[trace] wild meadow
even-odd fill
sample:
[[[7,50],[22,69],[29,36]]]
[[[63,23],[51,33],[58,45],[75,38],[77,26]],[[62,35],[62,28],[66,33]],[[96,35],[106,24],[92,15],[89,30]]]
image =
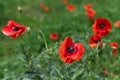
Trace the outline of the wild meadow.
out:
[[[120,11],[119,0],[61,0],[36,0],[32,1],[28,0],[0,0],[0,80],[119,80],[120,78]]]

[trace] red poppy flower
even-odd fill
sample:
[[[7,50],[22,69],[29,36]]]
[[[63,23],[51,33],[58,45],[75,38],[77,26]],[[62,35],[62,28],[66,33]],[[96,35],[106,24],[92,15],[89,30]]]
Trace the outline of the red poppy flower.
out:
[[[97,18],[92,26],[92,31],[93,29],[94,34],[102,37],[106,36],[111,30],[112,28],[111,23],[109,22],[110,21],[105,18]]]
[[[49,7],[47,5],[44,9],[44,11],[49,11]]]
[[[110,47],[114,49],[118,49],[119,46],[117,42],[111,42],[110,45]]]
[[[49,11],[49,7],[43,4],[40,4],[40,8],[44,10],[45,11]]]
[[[75,6],[73,4],[69,4],[66,9],[69,11],[71,11],[71,12],[75,10]]]
[[[97,36],[98,35],[94,35],[89,39],[90,45],[90,47],[95,48],[99,45],[97,44],[100,43],[99,46],[103,46],[103,44],[101,40],[101,37]]]
[[[75,43],[75,45],[70,37],[66,37],[65,39],[61,44],[58,50],[59,52],[59,54],[62,60],[67,63],[69,64],[77,60],[80,60],[83,56],[85,51],[84,46],[82,43]]]
[[[67,0],[63,0],[61,1],[65,4],[67,4]]]
[[[90,17],[94,17],[96,15],[96,11],[94,9],[90,9],[86,11],[86,15]]]
[[[8,36],[12,36],[10,37],[16,38],[20,35],[24,33],[27,28],[26,27],[26,26],[21,25],[13,20],[9,20],[11,21],[8,21],[8,24],[2,28],[3,35],[4,34]]]
[[[115,27],[120,27],[120,21],[115,21],[114,24]]]
[[[92,21],[94,21],[94,16],[96,15],[96,11],[93,9],[88,9],[85,14],[86,14],[87,17]]]
[[[57,40],[59,36],[57,36],[59,35],[55,33],[51,33],[49,36],[51,40]]]
[[[90,3],[88,3],[84,5],[84,9],[87,10],[92,9],[92,4]]]
[[[117,42],[111,42],[110,45],[111,49],[112,47],[113,49],[112,53],[115,57],[118,51],[119,46]]]
[[[43,8],[41,9],[45,8],[45,5],[44,4],[40,4],[40,8]]]

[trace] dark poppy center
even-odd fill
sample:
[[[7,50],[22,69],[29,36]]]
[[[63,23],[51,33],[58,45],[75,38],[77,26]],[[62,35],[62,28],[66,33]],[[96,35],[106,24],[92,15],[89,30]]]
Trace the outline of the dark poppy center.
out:
[[[94,40],[95,43],[98,43],[100,41],[98,40]]]
[[[14,26],[12,30],[14,31],[18,31],[20,29],[18,27]]]
[[[104,23],[100,23],[100,27],[99,25],[100,29],[102,29],[106,26],[105,25]]]
[[[71,46],[67,48],[68,53],[73,53],[75,51],[73,47]]]

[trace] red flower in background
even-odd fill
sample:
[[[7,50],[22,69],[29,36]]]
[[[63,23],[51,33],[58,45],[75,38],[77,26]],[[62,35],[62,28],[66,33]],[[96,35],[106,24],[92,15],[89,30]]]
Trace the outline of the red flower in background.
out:
[[[111,42],[110,45],[111,49],[112,47],[113,49],[112,53],[115,57],[117,53],[118,52],[119,46],[117,42]]]
[[[94,16],[96,15],[96,11],[93,9],[88,9],[85,14],[86,14],[87,17],[92,21],[94,21]]]
[[[50,9],[47,5],[44,9],[44,11],[49,11]]]
[[[57,40],[59,38],[58,34],[54,33],[51,33],[49,36],[51,40]]]
[[[72,12],[73,11],[76,9],[74,5],[73,4],[69,4],[66,8],[67,10]]]
[[[110,45],[110,47],[114,49],[118,49],[119,46],[117,42],[111,42]]]
[[[94,34],[102,37],[106,36],[111,30],[112,28],[111,23],[109,22],[110,21],[105,18],[97,18],[92,26],[92,31],[93,29]]]
[[[44,10],[45,11],[49,11],[49,7],[43,4],[40,4],[40,8]]]
[[[62,60],[67,63],[69,64],[77,60],[80,60],[83,56],[85,51],[84,46],[82,43],[75,43],[75,45],[70,37],[66,37],[65,39],[61,44],[58,50],[59,52],[59,54]]]
[[[94,17],[96,15],[96,11],[94,9],[90,9],[86,11],[86,15],[89,17]]]
[[[84,5],[84,9],[87,10],[92,9],[92,4],[90,3],[88,3]]]
[[[100,43],[99,46],[101,46],[102,48],[103,44],[101,40],[101,37],[97,36],[98,35],[94,35],[89,39],[90,45],[90,47],[95,48],[99,45],[97,44]]]
[[[8,24],[2,28],[2,33],[8,36],[10,36],[14,38],[18,38],[17,37],[25,32],[27,28],[26,27],[26,26],[21,25],[13,20],[9,20],[11,21],[8,21]]]
[[[45,8],[45,5],[44,4],[40,4],[40,8],[43,8],[41,9]]]
[[[67,0],[63,0],[61,1],[65,4],[67,4]]]
[[[120,21],[115,21],[114,24],[115,27],[120,27]]]
[[[108,75],[109,73],[107,69],[104,69],[103,72],[104,75]]]

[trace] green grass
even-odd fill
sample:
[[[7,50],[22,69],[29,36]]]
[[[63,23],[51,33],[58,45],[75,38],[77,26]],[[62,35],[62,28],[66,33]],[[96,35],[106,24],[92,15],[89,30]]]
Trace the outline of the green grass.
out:
[[[25,79],[34,80],[87,80],[99,80],[119,80],[120,76],[120,68],[119,70],[120,64],[119,66],[120,60],[120,50],[118,53],[116,57],[112,56],[110,52],[111,50],[109,47],[109,41],[115,41],[119,43],[120,45],[119,28],[115,28],[113,25],[114,21],[119,20],[120,20],[120,7],[119,5],[120,1],[118,0],[112,1],[114,0],[68,0],[68,1],[76,6],[76,10],[74,12],[70,12],[66,10],[66,5],[62,4],[62,0],[53,0],[55,1],[47,0],[37,0],[33,1],[27,0],[5,0],[1,0],[0,3],[0,29],[2,29],[2,27],[6,25],[9,20],[12,19],[20,23],[29,27],[30,27],[30,33],[26,32],[23,36],[27,41],[28,43],[24,42],[20,37],[17,39],[13,39],[2,34],[2,31],[0,34],[0,79],[3,80],[27,80]],[[100,17],[104,17],[109,19],[113,27],[113,28],[110,34],[105,37],[104,40],[106,42],[106,46],[104,48],[102,53],[98,53],[94,50],[89,48],[89,45],[88,38],[93,34],[91,29],[92,23],[87,18],[85,14],[84,5],[84,4],[88,3],[92,3],[93,4],[93,8],[95,9],[97,13],[95,17],[96,18]],[[57,51],[59,46],[62,41],[66,36],[68,36],[72,37],[74,41],[78,41],[83,42],[84,45],[85,43],[86,50],[84,58],[82,60],[74,62],[74,63],[69,65],[61,61]],[[49,34],[53,32],[55,32],[59,34],[59,40],[53,41],[49,39]],[[49,49],[50,50],[46,51],[44,41],[41,36],[41,35],[38,30],[40,29],[43,32],[47,40],[48,45]],[[50,11],[46,12],[40,9],[39,4],[43,3],[50,7]],[[104,68],[108,70],[110,75],[106,76],[102,72]],[[17,10],[18,6],[22,7],[23,12],[21,13]],[[112,72],[113,72],[117,73],[115,77],[111,76]],[[28,58],[25,56],[30,56]],[[26,55],[23,55],[24,52]],[[32,48],[29,47],[31,46]]]

